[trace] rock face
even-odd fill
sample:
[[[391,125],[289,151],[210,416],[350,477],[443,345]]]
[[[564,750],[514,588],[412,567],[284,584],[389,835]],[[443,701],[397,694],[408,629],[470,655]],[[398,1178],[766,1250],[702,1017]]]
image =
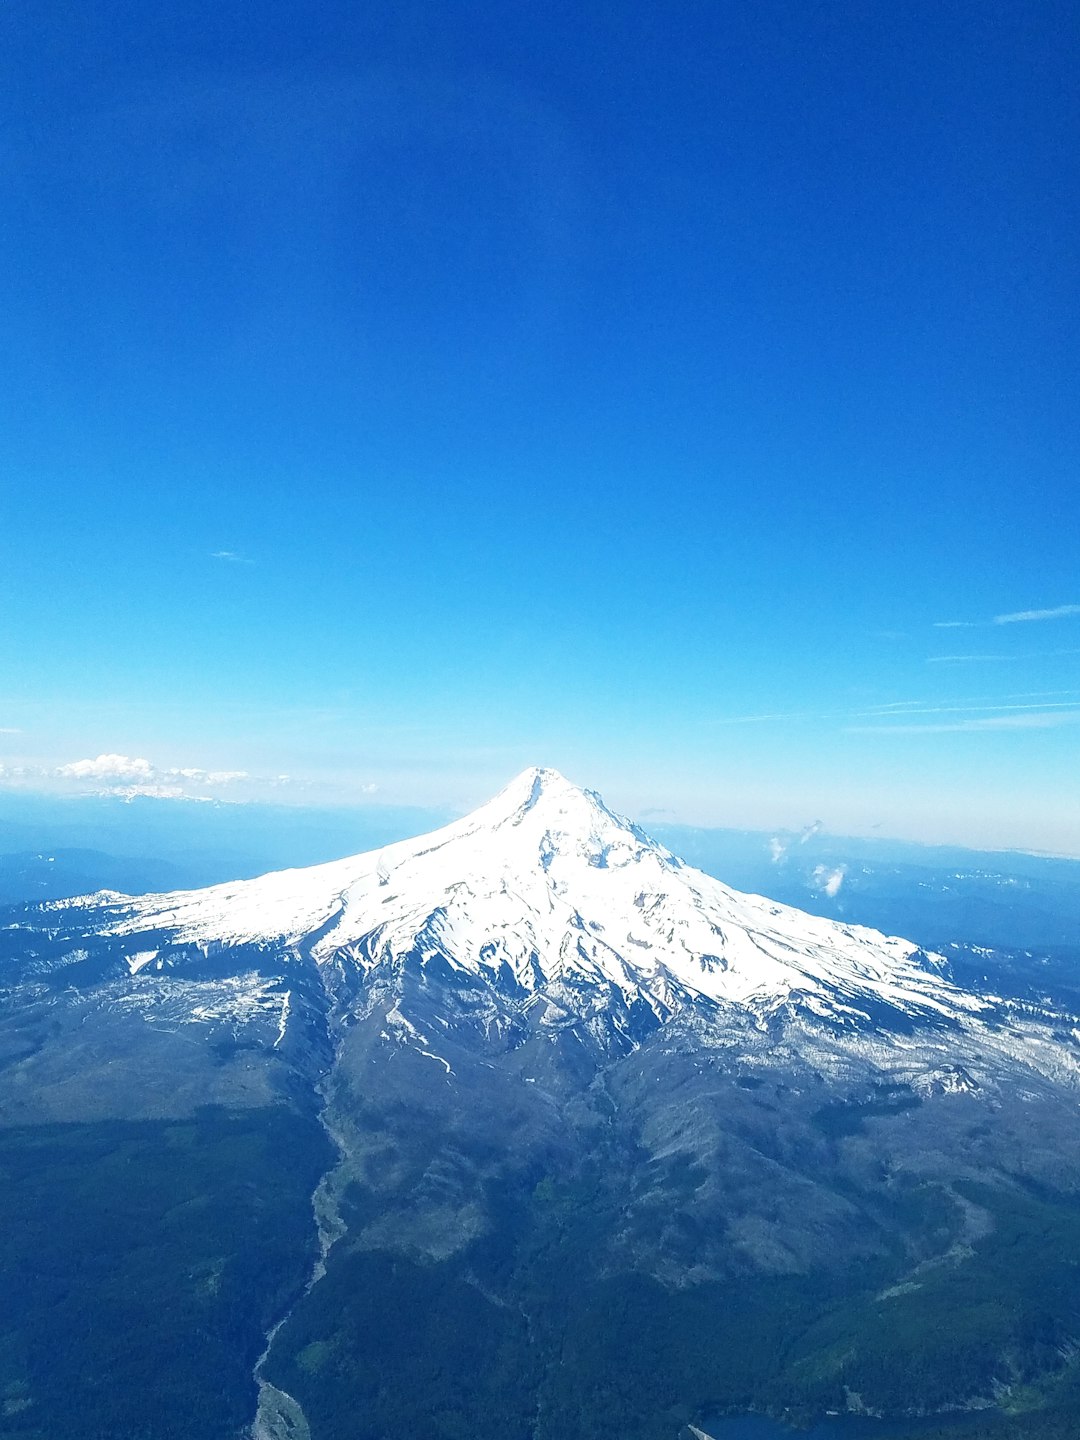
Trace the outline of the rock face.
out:
[[[319,1113],[339,1156],[314,1195],[321,1256],[311,1285],[259,1363],[265,1386],[315,1438],[335,1433],[326,1406],[347,1407],[361,1371],[340,1359],[370,1318],[365,1304],[419,1305],[414,1274],[451,1276],[483,1309],[505,1345],[537,1357],[578,1302],[538,1297],[538,1244],[577,1272],[583,1297],[628,1275],[646,1278],[680,1325],[707,1287],[867,1270],[876,1287],[865,1305],[914,1306],[929,1275],[968,1261],[996,1222],[989,1194],[1080,1190],[1077,1036],[1073,1017],[957,987],[942,960],[901,939],[835,923],[731,889],[693,869],[553,770],[529,770],[473,815],[432,834],[338,862],[202,890],[136,897],[105,893],[7,912],[0,922],[5,1007],[0,1018],[0,1110],[6,1123],[190,1114],[209,1103],[239,1109],[275,1104]],[[542,1375],[523,1385],[544,1414],[535,1436],[573,1433]],[[852,1360],[836,1361],[821,1402],[869,1384]],[[413,1423],[403,1410],[380,1424]]]

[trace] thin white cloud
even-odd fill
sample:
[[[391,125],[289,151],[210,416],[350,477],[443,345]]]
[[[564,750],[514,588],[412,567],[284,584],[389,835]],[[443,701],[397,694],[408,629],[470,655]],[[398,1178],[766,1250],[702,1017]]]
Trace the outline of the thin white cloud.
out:
[[[23,733],[21,729],[16,727],[0,727],[0,734],[7,735],[15,735]]]
[[[1063,689],[1034,691],[1014,692],[1007,694],[1003,697],[1006,701],[1021,700],[1042,700],[1054,697],[1080,697],[1080,688],[1073,687]]]
[[[1004,714],[986,717],[968,722],[973,728],[990,730],[1003,729],[1053,728],[1080,724],[1080,708],[1070,710],[1038,711],[1024,711],[1012,714]]]
[[[210,558],[228,563],[244,565],[254,565],[254,561],[241,553],[229,550],[221,550],[210,552]]]
[[[1066,604],[1057,607],[1008,613],[995,616],[992,622],[996,625],[1001,625],[1026,622],[1035,622],[1076,616],[1080,616],[1080,604]]]
[[[986,621],[949,620],[933,622],[932,628],[939,629],[984,628],[991,625],[997,626],[1018,623],[1036,622],[1080,616],[1080,604],[1072,603],[1049,608],[1036,609],[999,614]]]
[[[780,720],[798,720],[822,718],[805,712],[773,712],[734,716],[711,716],[711,723],[718,725],[739,725]]]
[[[1045,651],[1029,651],[1019,652],[1009,655],[998,653],[966,654],[927,657],[926,664],[1010,661],[1008,662],[1053,659],[1080,654],[1080,647]]]
[[[860,712],[857,718],[871,718],[879,715],[885,718],[893,718],[927,714],[931,715],[959,713],[1018,712],[1030,712],[1074,709],[1076,705],[1075,698],[1065,701],[1026,701],[1020,704],[1007,702],[979,703],[963,703],[955,705],[934,705],[918,704],[906,705],[903,709],[888,707]]]
[[[792,712],[733,717],[712,717],[710,723],[718,725],[748,724],[757,721],[783,721],[812,722],[903,719],[909,716],[963,713],[984,713],[1015,710],[1070,708],[1076,704],[1075,698],[1038,703],[1039,695],[1060,695],[1075,697],[1080,691],[1062,690],[1045,692],[1021,692],[1020,697],[1009,695],[1002,700],[988,698],[977,701],[966,701],[951,705],[939,705],[923,699],[911,699],[887,702],[860,709],[814,712]],[[1010,703],[1015,697],[1027,700],[1030,694],[1030,702],[1019,706]],[[816,831],[806,831],[806,838]]]
[[[1021,657],[999,654],[958,654],[927,657],[926,664],[951,664],[1004,661],[1017,659]]]
[[[846,727],[847,733],[870,734],[908,735],[962,732],[985,732],[1055,728],[1080,724],[1080,709],[1043,711],[1022,710],[1017,713],[977,717],[947,723],[887,724]]]

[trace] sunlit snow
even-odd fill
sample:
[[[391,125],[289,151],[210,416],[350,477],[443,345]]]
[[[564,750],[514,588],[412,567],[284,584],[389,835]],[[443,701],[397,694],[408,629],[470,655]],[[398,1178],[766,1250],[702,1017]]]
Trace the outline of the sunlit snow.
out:
[[[337,862],[199,890],[120,901],[109,929],[116,934],[162,931],[176,939],[206,945],[272,941],[309,950],[319,962],[344,953],[365,969],[408,956],[441,957],[457,970],[479,974],[509,973],[524,990],[539,990],[556,981],[614,986],[628,1002],[643,999],[658,1015],[669,1011],[675,998],[693,997],[765,1010],[792,1000],[815,1013],[858,1014],[867,1001],[883,1002],[910,1013],[978,1013],[986,1003],[950,984],[914,943],[860,927],[844,926],[728,887],[683,863],[601,802],[550,769],[530,769],[474,813],[436,832]]]

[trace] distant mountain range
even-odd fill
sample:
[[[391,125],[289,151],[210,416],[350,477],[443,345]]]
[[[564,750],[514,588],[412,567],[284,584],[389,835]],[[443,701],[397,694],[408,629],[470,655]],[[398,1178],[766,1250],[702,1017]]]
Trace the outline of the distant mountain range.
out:
[[[774,834],[662,826],[654,833],[685,859],[742,890],[762,893],[823,915],[911,936],[932,947],[955,941],[984,946],[1025,948],[1076,945],[1080,912],[1080,860],[1013,852],[983,852],[953,847],[919,845],[894,840],[837,837],[813,827],[799,834]]]
[[[184,1200],[148,1202],[160,1256],[156,1279],[183,1312],[203,1307],[198,1343],[161,1348],[169,1326],[154,1313],[125,1353],[188,1398],[166,1414],[145,1396],[101,1398],[87,1380],[97,1342],[57,1325],[55,1306],[0,1325],[0,1375],[26,1439],[52,1433],[67,1405],[33,1356],[74,1344],[84,1378],[72,1434],[239,1435],[246,1405],[259,1440],[371,1436],[672,1437],[684,1423],[738,1408],[807,1417],[839,1409],[904,1415],[969,1406],[992,1431],[1005,1404],[1042,1435],[1069,1411],[1080,1329],[1071,1279],[1080,1273],[1080,1026],[1064,989],[1039,995],[1029,975],[1005,987],[975,972],[986,955],[958,943],[950,952],[735,890],[691,865],[555,771],[528,770],[484,807],[438,831],[334,862],[206,887],[139,896],[109,890],[0,912],[0,1108],[10,1145],[53,1148],[24,1185],[55,1211],[63,1174],[94,1192],[67,1221],[74,1245],[110,1206],[106,1146],[88,1168],[72,1172],[69,1145],[134,1124],[145,1148],[130,1183],[159,1195],[180,1144],[200,1182]],[[115,1330],[117,1298],[104,1280],[80,1297],[95,1329]],[[204,1255],[205,1241],[236,1212],[251,1215],[234,1253]],[[201,1167],[224,1146],[237,1188],[229,1203]],[[805,842],[798,866],[769,861],[794,890],[821,864]],[[860,895],[854,858],[839,885],[817,887],[829,904]],[[212,1351],[226,1394],[216,1422],[205,1369]],[[149,1277],[126,1288],[123,1304],[154,1312]],[[149,1237],[133,1232],[120,1267],[133,1265]],[[253,1138],[293,1126],[286,1149]],[[12,1269],[32,1263],[17,1229]]]

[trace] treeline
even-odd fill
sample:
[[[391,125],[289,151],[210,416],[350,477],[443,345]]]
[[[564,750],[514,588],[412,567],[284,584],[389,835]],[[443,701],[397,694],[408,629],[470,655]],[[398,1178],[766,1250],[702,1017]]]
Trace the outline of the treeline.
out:
[[[312,1259],[313,1234],[309,1198],[330,1150],[320,1126],[279,1107],[232,1114],[210,1108],[188,1122],[109,1123],[0,1130],[0,1265],[5,1296],[0,1311],[0,1433],[24,1440],[229,1440],[248,1432],[254,1407],[252,1372],[266,1329],[302,1287]]]

